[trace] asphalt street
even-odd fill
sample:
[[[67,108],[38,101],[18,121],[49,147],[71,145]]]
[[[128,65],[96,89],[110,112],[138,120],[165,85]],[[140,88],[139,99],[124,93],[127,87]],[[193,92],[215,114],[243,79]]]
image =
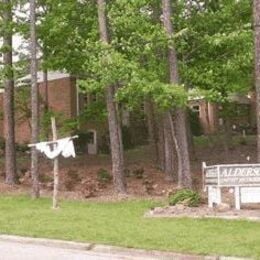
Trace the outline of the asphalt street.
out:
[[[232,260],[245,259],[245,258],[210,256],[200,256],[181,254],[171,252],[151,251],[116,247],[112,246],[95,244],[72,242],[67,241],[22,237],[16,236],[0,235],[0,260],[86,260],[141,260]]]
[[[125,256],[126,255],[118,255],[106,253],[100,253],[89,251],[80,250],[63,248],[51,247],[41,245],[27,244],[14,242],[0,241],[0,259],[3,260],[82,260],[100,260],[111,259],[115,260],[142,259],[153,259],[153,258]]]

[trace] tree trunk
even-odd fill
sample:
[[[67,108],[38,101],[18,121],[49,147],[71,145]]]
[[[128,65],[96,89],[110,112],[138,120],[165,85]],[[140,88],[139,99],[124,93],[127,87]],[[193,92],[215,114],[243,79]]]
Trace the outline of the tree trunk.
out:
[[[119,106],[117,102],[114,102],[115,110],[117,116],[117,120],[116,122],[117,126],[118,136],[120,152],[120,160],[122,165],[123,177],[124,179],[124,153],[123,144],[122,127],[121,122],[122,122],[120,110]],[[116,91],[117,91],[117,87],[115,85],[114,90],[113,99],[114,99]],[[124,186],[126,186],[125,178],[124,180],[123,178]]]
[[[192,184],[191,180],[190,161],[189,153],[188,148],[187,134],[186,125],[186,116],[185,109],[178,108],[175,112],[176,112],[175,121],[176,135],[177,143],[180,148],[181,158],[182,166],[181,164],[182,172],[182,177],[179,183],[184,187],[188,187],[190,188]],[[170,83],[178,84],[179,80],[177,64],[177,57],[176,52],[174,46],[169,45],[168,50],[168,59],[169,67]],[[170,39],[174,33],[173,26],[171,20],[172,15],[171,10],[171,0],[162,0],[163,14],[163,20],[165,29]]]
[[[163,126],[164,132],[164,142],[165,162],[164,171],[166,174],[166,180],[173,181],[174,181],[174,145],[172,137],[172,131],[169,119],[169,114],[171,113],[167,112],[169,113],[165,113],[165,116],[163,121],[164,127]]]
[[[183,170],[182,166],[183,167],[181,154],[181,150],[178,143],[176,136],[177,136],[175,132],[175,128],[173,120],[173,118],[170,112],[168,112],[168,116],[171,129],[172,137],[172,139],[174,143],[176,152],[176,156],[178,168],[178,187],[181,188],[183,186],[182,181],[183,176],[182,175]]]
[[[119,115],[116,102],[114,101],[115,87],[116,86],[112,85],[106,87],[106,101],[108,113],[108,121],[109,127],[110,141],[112,160],[112,167],[113,179],[115,187],[118,193],[122,194],[126,194],[126,189],[124,173],[123,148],[122,140],[121,125],[119,119]],[[106,6],[106,0],[97,0],[99,29],[101,41],[109,45],[109,41],[107,25],[105,10]]]
[[[145,100],[144,103],[145,107],[145,111],[147,122],[148,129],[149,143],[150,146],[152,151],[154,151],[154,154],[155,162],[158,166],[159,164],[159,149],[157,143],[158,145],[158,130],[156,126],[156,119],[154,111],[154,106],[151,100]]]
[[[159,158],[158,156],[159,162],[159,164],[158,165],[160,170],[164,171],[165,173],[165,148],[164,131],[164,127],[163,120],[160,116],[157,120],[158,124],[157,123],[158,135],[158,139],[157,143],[158,151]]]
[[[16,164],[15,136],[14,104],[14,87],[12,59],[12,29],[10,29],[12,21],[12,5],[10,0],[3,0],[4,5],[6,9],[3,14],[3,21],[5,30],[3,40],[3,45],[6,49],[3,55],[3,60],[5,68],[4,91],[4,111],[5,149],[5,171],[6,177],[5,182],[10,185],[17,183]]]
[[[171,147],[169,150],[169,146],[173,143],[169,144],[167,140],[168,138],[169,140],[169,130],[168,125],[166,128],[165,125],[165,119],[167,122],[167,116],[165,115],[155,115],[154,111],[153,110],[154,116],[153,114],[154,118],[153,122],[155,126],[155,138],[156,136],[155,143],[156,162],[160,170],[164,171],[166,174],[166,179],[170,179],[171,180],[173,176],[172,175],[174,171],[174,167],[173,154],[170,155],[169,152],[174,150],[175,149]],[[159,23],[161,20],[161,6],[160,1],[155,1],[151,3],[152,13],[152,18],[155,23]],[[161,62],[161,59],[165,58],[164,57],[164,52],[161,48],[157,48],[155,52],[155,54],[157,57],[159,63]],[[165,137],[166,132],[167,133],[167,137],[165,139]],[[169,167],[171,164],[171,170]]]
[[[257,131],[257,160],[259,164],[260,162],[260,0],[254,0],[253,8],[254,14],[254,28],[255,36],[254,34],[255,40],[255,79],[256,99],[256,111]]]
[[[175,125],[176,137],[178,145],[180,148],[181,161],[182,173],[181,172],[182,178],[178,181],[179,185],[180,186],[188,188],[191,188],[192,184],[191,174],[190,165],[190,158],[189,154],[186,125],[186,114],[184,109],[177,109],[175,115]]]
[[[35,16],[36,9],[36,5],[35,0],[30,0],[30,29],[31,37],[30,41],[31,64],[31,97],[32,121],[31,126],[32,124],[32,133],[31,142],[36,144],[39,140],[39,97],[37,79],[37,71],[36,42],[37,40],[36,35],[36,14]],[[38,153],[34,146],[31,153],[31,172],[33,183],[32,197],[37,199],[40,195],[39,183],[38,160]]]

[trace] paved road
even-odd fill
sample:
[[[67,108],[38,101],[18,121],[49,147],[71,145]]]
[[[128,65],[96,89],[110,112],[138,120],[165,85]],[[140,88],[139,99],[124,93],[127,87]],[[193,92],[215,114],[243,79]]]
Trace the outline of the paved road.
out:
[[[148,259],[146,258],[135,258],[128,256],[121,256],[113,255],[105,253],[99,253],[87,251],[72,249],[57,248],[40,245],[28,244],[14,242],[0,241],[0,259],[3,260],[82,260],[101,260],[110,259],[117,260],[140,259]]]
[[[135,255],[129,255],[129,253],[113,253],[111,254],[103,252],[98,252],[73,249],[65,248],[54,247],[42,245],[16,242],[10,241],[0,241],[0,260],[86,260],[123,260],[153,260],[158,259],[162,260],[169,259],[191,259],[187,258],[157,257],[149,255],[146,256],[142,255],[139,256]]]
[[[13,236],[0,235],[0,260],[111,260],[183,260],[238,260],[238,258],[226,257],[207,257],[186,255],[156,251],[150,251],[130,249],[110,246],[98,245],[82,243],[78,243],[55,240],[41,239],[25,238]]]

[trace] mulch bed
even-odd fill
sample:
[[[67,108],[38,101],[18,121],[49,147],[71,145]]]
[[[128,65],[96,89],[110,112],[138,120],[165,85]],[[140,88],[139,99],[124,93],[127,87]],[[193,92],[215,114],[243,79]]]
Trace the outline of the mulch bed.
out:
[[[260,208],[256,205],[255,209],[250,208],[246,208],[238,210],[232,208],[224,210],[217,208],[210,208],[206,205],[202,205],[198,207],[190,207],[180,204],[180,205],[161,207],[157,207],[152,209],[144,215],[145,217],[176,218],[184,217],[193,218],[216,218],[236,220],[260,221]]]

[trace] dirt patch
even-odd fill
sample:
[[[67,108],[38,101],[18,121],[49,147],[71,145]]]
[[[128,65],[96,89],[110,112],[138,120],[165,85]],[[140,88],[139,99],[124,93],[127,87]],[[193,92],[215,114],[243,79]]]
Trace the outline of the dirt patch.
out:
[[[112,201],[125,199],[116,194],[113,183],[110,155],[79,155],[75,158],[64,159],[59,158],[59,174],[60,178],[59,193],[59,198],[78,200],[83,200],[87,199],[104,201]],[[131,155],[126,162],[126,170],[127,198],[155,198],[164,197],[168,192],[176,187],[176,184],[167,180],[164,173],[154,166],[154,162],[146,157],[140,158],[140,155],[136,157]],[[0,175],[0,190],[2,194],[18,194],[22,193],[31,194],[32,184],[30,169],[30,154],[19,153],[18,170],[20,184],[15,186],[4,185],[4,165],[0,163],[0,171],[3,171]],[[53,165],[51,161],[41,156],[39,161],[40,165],[39,164],[41,195],[51,197],[53,186]]]
[[[115,191],[112,179],[103,174],[100,179],[99,174],[100,170],[107,173],[112,176],[110,155],[89,155],[81,154],[74,158],[64,159],[60,157],[59,162],[60,181],[59,192],[59,198],[83,200],[117,200],[118,196]],[[152,150],[149,146],[143,146],[136,149],[127,151],[125,154],[126,171],[125,172],[127,185],[128,198],[166,198],[170,191],[176,190],[177,184],[168,181],[164,173],[157,168]],[[197,146],[194,154],[191,154],[193,186],[197,191],[201,192],[202,188],[202,181],[201,164],[204,160],[208,165],[224,163],[248,163],[247,157],[250,156],[250,162],[254,163],[256,158],[255,139],[246,145],[235,145],[229,152],[227,157],[222,147],[216,143],[211,146]],[[4,184],[4,160],[0,161],[0,193],[12,193],[16,194],[24,193],[31,194],[30,154],[21,151],[17,154],[20,185],[10,187]],[[53,165],[52,161],[47,159],[42,155],[39,161],[40,163],[39,168],[41,187],[41,195],[46,196],[52,196],[53,180]],[[223,195],[223,202],[234,204],[234,195],[226,191],[226,200]]]

